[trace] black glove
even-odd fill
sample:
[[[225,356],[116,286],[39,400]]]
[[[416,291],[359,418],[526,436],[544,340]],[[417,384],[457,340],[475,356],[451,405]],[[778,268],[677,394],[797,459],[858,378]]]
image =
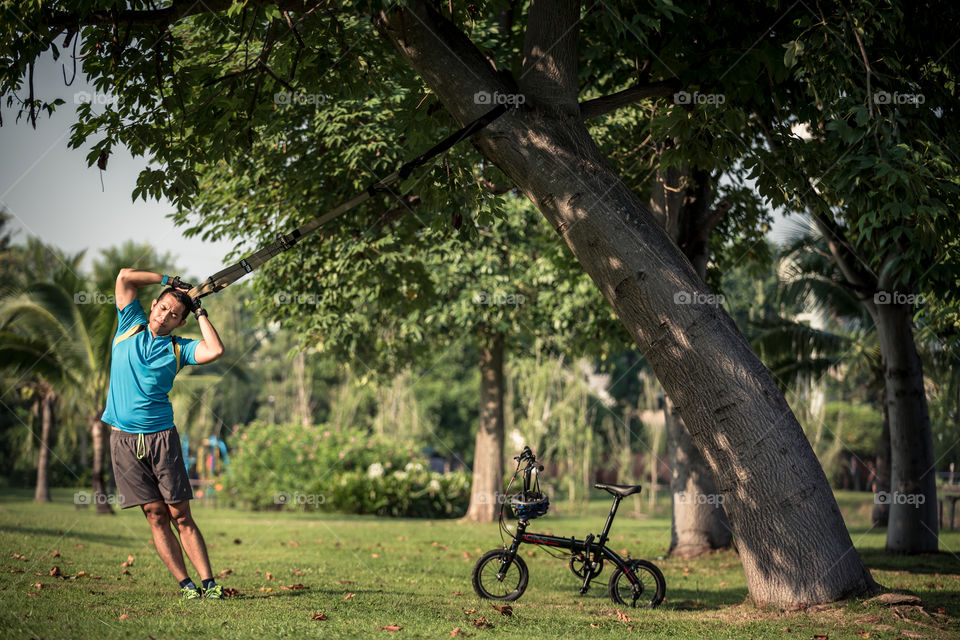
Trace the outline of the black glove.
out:
[[[198,298],[191,298],[192,306],[192,310],[195,316],[198,320],[202,316],[207,316],[207,311],[201,307],[201,300],[198,296]]]
[[[168,286],[177,289],[188,291],[194,286],[181,280],[179,276],[173,276],[168,282]]]

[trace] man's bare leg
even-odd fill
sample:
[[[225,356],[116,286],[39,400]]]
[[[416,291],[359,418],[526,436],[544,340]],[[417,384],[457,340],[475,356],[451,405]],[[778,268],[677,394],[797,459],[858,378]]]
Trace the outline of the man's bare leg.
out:
[[[213,577],[206,546],[202,534],[192,518],[189,500],[165,506],[169,509],[170,518],[180,535],[180,541],[184,550],[199,574],[202,581]]]
[[[170,526],[171,522],[170,512],[167,505],[162,500],[142,505],[142,509],[150,525],[155,546],[160,558],[179,583],[188,577],[179,541]]]

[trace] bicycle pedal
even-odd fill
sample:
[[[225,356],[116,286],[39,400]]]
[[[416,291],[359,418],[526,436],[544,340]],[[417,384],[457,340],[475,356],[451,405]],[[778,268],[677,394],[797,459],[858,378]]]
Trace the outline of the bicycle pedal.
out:
[[[580,587],[578,590],[580,594],[581,595],[585,595],[589,590],[589,586],[585,587]]]

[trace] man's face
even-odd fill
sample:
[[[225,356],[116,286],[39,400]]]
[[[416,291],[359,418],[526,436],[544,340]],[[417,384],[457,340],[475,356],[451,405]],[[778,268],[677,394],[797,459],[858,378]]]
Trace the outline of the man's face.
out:
[[[160,298],[153,301],[149,318],[149,326],[151,331],[160,336],[165,336],[171,333],[175,329],[183,325],[186,321],[187,311],[184,307],[174,296],[168,294]]]

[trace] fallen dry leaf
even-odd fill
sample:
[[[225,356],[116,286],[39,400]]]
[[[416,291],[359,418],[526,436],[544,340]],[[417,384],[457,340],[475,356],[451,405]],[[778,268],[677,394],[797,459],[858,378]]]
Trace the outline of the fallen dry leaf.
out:
[[[128,619],[131,617],[127,614],[123,614],[119,616],[119,619],[122,620]]]
[[[24,570],[22,569],[12,569],[11,568],[10,573],[15,574],[24,573]]]
[[[617,609],[616,612],[618,621],[623,622],[630,622],[631,620],[628,616],[621,611],[622,610]]]
[[[881,622],[881,618],[878,614],[869,616],[857,619],[854,622],[858,624],[871,623]]]
[[[494,625],[488,621],[485,617],[481,616],[473,621],[474,628],[483,629],[490,629],[494,627]]]
[[[495,609],[500,612],[501,615],[506,616],[512,616],[513,614],[512,605],[490,605]]]
[[[281,585],[281,589],[290,590],[310,589],[309,587],[299,583],[295,584],[287,585],[285,586]]]
[[[304,573],[302,570],[294,568],[292,571],[294,575],[303,575]]]
[[[54,550],[52,554],[51,555],[52,558],[55,558],[60,557],[61,554],[60,554],[59,550]]]
[[[918,597],[913,595],[892,593],[887,593],[865,601],[865,603],[876,603],[890,606],[907,604],[912,605],[922,605],[922,600]]]
[[[347,600],[356,597],[356,594],[354,593],[348,593],[345,597],[344,599]]]
[[[346,580],[341,580],[336,583],[341,585],[346,584],[354,584],[355,582],[356,581]]]
[[[813,636],[814,640],[829,640],[829,636],[825,634],[816,634]]]
[[[233,569],[229,568],[223,570],[219,573],[218,577],[222,577],[221,578],[233,573],[234,571]]]
[[[274,576],[269,572],[267,572],[266,574],[266,578],[268,581],[274,579]]]
[[[237,545],[242,544],[242,542],[239,538],[235,538],[234,540],[233,538],[233,543]]]
[[[396,625],[391,624],[391,625],[376,627],[380,630],[384,630],[388,631],[392,633],[403,629],[403,627]]]
[[[18,553],[14,553],[13,552],[12,557],[16,559],[27,560],[27,558],[23,555]]]
[[[41,583],[34,583],[30,586],[32,586],[37,589],[40,590],[44,588],[44,585]]]
[[[857,631],[857,635],[863,638],[869,638],[871,634],[861,629]]]
[[[319,613],[312,616],[312,620],[323,621],[324,621],[328,619],[326,615],[322,613]]]
[[[472,635],[466,633],[462,631],[460,627],[458,627],[449,632],[451,636],[465,636]]]
[[[55,566],[49,571],[49,575],[52,577],[63,577],[63,575],[59,567]]]
[[[222,591],[224,597],[238,597],[239,593],[237,589],[233,588],[224,588]]]
[[[134,562],[135,559],[133,555],[128,555],[128,556],[127,560],[120,565],[120,566],[125,568],[133,566]]]
[[[299,547],[300,545],[300,543],[296,541],[292,540],[287,544],[292,547]]]
[[[463,596],[463,593],[459,591],[455,591],[451,594],[454,596],[461,597]]]

